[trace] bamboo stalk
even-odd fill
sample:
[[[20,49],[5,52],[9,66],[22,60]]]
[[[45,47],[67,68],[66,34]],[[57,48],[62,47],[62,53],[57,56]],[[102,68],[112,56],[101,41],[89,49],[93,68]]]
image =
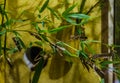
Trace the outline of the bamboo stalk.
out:
[[[7,76],[6,73],[6,45],[7,33],[5,33],[5,37],[4,42],[5,40],[4,47],[4,61],[5,59],[4,64],[4,82],[7,83],[6,79],[7,81],[6,76]],[[4,19],[5,21],[4,15],[2,15],[2,18],[1,25],[5,24],[4,23]],[[4,0],[4,5],[3,9],[5,12],[6,6],[6,0]],[[0,37],[0,47],[2,47],[2,34]],[[1,30],[0,31],[2,31],[2,27]],[[1,51],[0,53],[2,53]]]
[[[113,31],[114,27],[113,19],[114,13],[114,0],[109,0],[110,5],[109,5],[111,10],[108,11],[108,33],[109,31],[108,36],[108,44],[111,45],[114,43],[114,37],[113,39],[114,33],[114,29]],[[113,71],[111,69],[111,71],[110,73],[110,69],[107,71],[109,71],[108,74],[108,83],[113,83]],[[113,64],[109,64],[108,67],[110,68],[113,69]],[[110,57],[109,60],[112,61],[112,57]],[[107,50],[110,51],[111,53],[111,50]]]

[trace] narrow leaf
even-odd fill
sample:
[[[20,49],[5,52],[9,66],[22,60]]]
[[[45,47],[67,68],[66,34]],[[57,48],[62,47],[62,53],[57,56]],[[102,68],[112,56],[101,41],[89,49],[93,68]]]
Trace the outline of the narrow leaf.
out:
[[[120,75],[120,69],[113,69],[113,70],[116,74]]]
[[[21,36],[21,34],[17,31],[12,31],[15,35],[16,36]]]
[[[88,58],[87,54],[82,51],[81,50],[81,54],[84,58],[88,59]]]
[[[35,41],[34,43],[41,46],[43,43],[40,41]]]
[[[59,20],[60,19],[56,12],[56,11],[49,7],[47,7],[54,16]]]
[[[46,0],[46,1],[41,8],[39,12],[42,13],[45,9],[47,6],[49,2],[49,0]]]
[[[41,59],[39,61],[38,65],[36,66],[35,73],[32,80],[32,83],[38,83],[39,78],[42,70],[43,69],[44,61],[43,57],[41,57]]]
[[[41,23],[43,28],[45,26],[45,22],[43,21]]]
[[[105,79],[101,79],[100,83],[105,83],[104,80]]]
[[[84,57],[82,58],[88,59],[88,55],[84,52],[80,50],[79,51],[78,49],[77,54],[79,57]]]
[[[33,24],[35,28],[38,33],[41,31],[38,25],[38,23],[31,23]]]
[[[24,43],[20,37],[19,40],[20,44],[23,48],[27,48],[26,47]]]
[[[72,25],[64,25],[66,26],[61,26],[57,28],[55,28],[51,30],[47,31],[50,33],[56,33],[62,30],[71,26]]]
[[[6,30],[2,30],[4,31],[0,31],[0,35],[2,35],[6,33]]]
[[[80,19],[88,19],[90,17],[88,15],[82,14],[78,14],[72,13],[74,14],[68,14],[67,17],[75,18]]]
[[[0,57],[2,54],[2,43],[0,39]]]
[[[102,66],[105,66],[109,64],[115,64],[120,63],[120,61],[104,61],[100,63]]]
[[[47,42],[49,42],[48,38],[44,35],[40,34],[39,34],[42,38],[44,40]]]
[[[84,44],[93,55],[95,51],[91,48],[91,46],[86,43],[84,43]]]
[[[65,20],[73,25],[83,25],[87,23],[89,21],[86,19],[85,18],[82,22],[78,23],[75,21],[76,20],[69,17],[65,16],[67,17],[64,17]]]
[[[76,7],[76,4],[73,4],[70,8],[66,9],[62,14],[63,18],[65,16]]]
[[[72,56],[72,52],[71,54],[68,50],[64,49],[66,50],[63,50],[63,52],[65,55]]]
[[[56,53],[57,51],[55,46],[51,45],[51,46],[53,53]]]
[[[79,25],[83,25],[87,23],[88,21],[88,19],[84,19],[80,22],[82,23],[78,23]]]
[[[118,48],[120,48],[120,45],[113,45],[113,47]]]
[[[62,47],[64,46],[64,45],[62,41],[60,41],[55,44]]]
[[[28,46],[28,48],[31,48],[33,46],[33,42],[30,42]]]
[[[21,51],[22,48],[26,48],[25,44],[24,43],[20,38],[21,37],[13,37],[13,40],[19,51]]]
[[[18,50],[15,46],[15,48],[10,48],[9,51],[10,54],[13,54],[19,51]]]
[[[70,23],[74,25],[77,25],[76,21],[70,18],[66,17],[65,16],[65,20]]]
[[[82,12],[85,6],[86,0],[82,0],[81,5],[80,3],[80,7],[79,10],[80,8],[79,13],[83,13]]]
[[[82,51],[84,51],[84,41],[81,41],[80,46],[81,44]]]

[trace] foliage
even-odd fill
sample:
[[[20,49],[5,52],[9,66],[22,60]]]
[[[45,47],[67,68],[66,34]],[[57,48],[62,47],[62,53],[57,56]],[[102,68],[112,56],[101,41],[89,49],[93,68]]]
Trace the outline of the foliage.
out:
[[[117,68],[113,69],[114,72],[119,74],[119,71],[117,67],[120,62],[119,58],[115,51],[114,50],[115,46],[109,46],[105,44],[110,50],[110,53],[106,54],[98,54],[90,56],[91,55],[87,53],[85,49],[87,48],[92,55],[93,53],[93,49],[92,51],[90,44],[89,46],[89,42],[94,42],[101,43],[98,41],[91,41],[87,40],[84,29],[84,25],[88,22],[90,17],[88,14],[92,11],[93,7],[91,7],[86,14],[82,13],[85,3],[85,0],[82,0],[83,5],[80,6],[80,11],[76,13],[77,12],[72,12],[73,10],[77,5],[78,4],[74,4],[70,7],[63,11],[61,15],[58,13],[53,9],[49,7],[48,8],[49,0],[46,0],[45,2],[39,10],[38,8],[39,14],[37,15],[41,15],[37,18],[42,19],[40,22],[31,22],[31,26],[33,26],[35,30],[36,31],[22,30],[17,30],[11,29],[12,24],[15,23],[20,22],[24,22],[24,20],[17,20],[10,18],[9,19],[8,13],[5,8],[6,5],[4,4],[0,4],[0,13],[2,17],[2,22],[0,25],[0,56],[4,55],[5,59],[10,63],[12,62],[8,60],[7,52],[8,53],[15,53],[19,51],[21,51],[21,49],[25,49],[27,48],[23,41],[19,32],[21,32],[20,31],[29,33],[31,36],[35,37],[35,38],[40,41],[34,42],[34,43],[40,46],[42,46],[43,42],[47,43],[51,48],[51,50],[54,53],[58,52],[60,56],[66,56],[75,57],[79,58],[83,65],[85,67],[89,70],[90,67],[94,69],[95,68],[99,71],[95,71],[99,74],[100,73],[101,75],[102,68],[109,68],[105,65],[111,64],[115,64]],[[80,40],[79,45],[80,49],[76,49],[62,41],[55,39],[59,42],[54,42],[50,40],[50,37],[45,34],[54,34],[70,27],[72,26],[76,26],[79,27],[78,32],[78,34],[74,36],[75,39],[79,39]],[[59,20],[59,19],[64,21],[68,24],[57,27],[56,27],[52,29],[41,29],[39,26],[41,23],[43,28],[46,24],[47,22],[41,17],[42,13],[46,10],[49,10],[53,16]],[[43,68],[44,60],[44,56],[40,59],[35,71],[35,73],[32,80],[32,83],[37,83],[40,75]],[[14,47],[8,48],[7,46],[7,42],[6,40],[8,35],[7,35],[8,33],[12,33],[16,36],[13,39],[14,42],[17,48],[12,48]],[[100,58],[105,58],[112,57],[113,57],[113,61],[110,61],[102,59]],[[70,48],[70,49],[75,51],[75,54],[72,54],[66,47]],[[104,83],[104,81],[102,78],[101,83]],[[4,43],[4,46],[1,44]],[[95,5],[94,7],[96,7],[96,3]],[[46,20],[49,21],[49,19]],[[1,38],[4,37],[4,39]],[[99,3],[98,1],[97,4]],[[4,3],[6,3],[5,1]],[[94,65],[95,67],[93,67]]]

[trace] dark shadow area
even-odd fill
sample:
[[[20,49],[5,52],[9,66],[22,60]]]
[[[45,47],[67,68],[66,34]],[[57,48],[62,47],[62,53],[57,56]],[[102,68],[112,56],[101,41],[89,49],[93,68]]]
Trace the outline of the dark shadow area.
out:
[[[115,26],[115,43],[116,45],[120,45],[120,10],[119,12],[120,8],[120,0],[115,0],[115,24],[114,22]],[[118,54],[120,55],[120,48],[116,48]]]
[[[6,71],[5,69],[7,75],[6,76],[6,80],[7,78],[6,83],[12,83],[10,82],[15,83],[21,83],[20,76],[20,65],[25,63],[21,60],[23,59],[16,59],[13,64],[14,64],[13,67],[10,67],[7,63],[6,67]]]
[[[67,74],[68,73],[72,66],[73,65],[69,62],[65,61],[63,56],[60,56],[56,55],[52,57],[51,63],[49,71],[49,75],[50,79],[58,79],[63,76]]]

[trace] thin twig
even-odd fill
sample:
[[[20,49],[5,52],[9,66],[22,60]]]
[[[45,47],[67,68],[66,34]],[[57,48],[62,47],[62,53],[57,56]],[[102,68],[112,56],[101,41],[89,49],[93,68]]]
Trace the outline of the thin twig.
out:
[[[81,13],[82,13],[86,2],[86,0],[82,0],[80,7],[78,12]],[[78,35],[78,31],[79,31],[81,27],[79,26],[75,26],[75,31],[74,35]],[[81,23],[82,19],[76,19],[76,23]]]
[[[80,7],[79,13],[82,13],[83,10],[85,5],[86,0],[82,0]]]
[[[5,33],[4,42],[4,51],[3,49],[4,53],[5,59],[6,57],[6,49],[7,37],[7,32]],[[4,11],[6,7],[6,0],[4,0]],[[4,21],[4,15],[3,18],[2,25]],[[6,25],[5,28],[6,30]]]
[[[5,59],[6,60],[6,45],[7,33],[5,33],[4,46],[4,50],[3,48],[4,53],[4,57]],[[5,83],[6,83],[6,61],[4,63],[4,69],[5,67],[4,72],[4,77]],[[4,15],[2,15],[2,20],[1,25],[5,24],[4,23],[4,18],[5,20]],[[4,0],[4,5],[3,9],[5,12],[6,6],[6,0]],[[1,37],[3,36],[0,36],[0,46],[1,44]],[[2,31],[2,27],[1,30],[0,31]]]
[[[95,5],[90,8],[86,14],[87,15],[98,5],[101,3],[101,0],[99,0]]]

